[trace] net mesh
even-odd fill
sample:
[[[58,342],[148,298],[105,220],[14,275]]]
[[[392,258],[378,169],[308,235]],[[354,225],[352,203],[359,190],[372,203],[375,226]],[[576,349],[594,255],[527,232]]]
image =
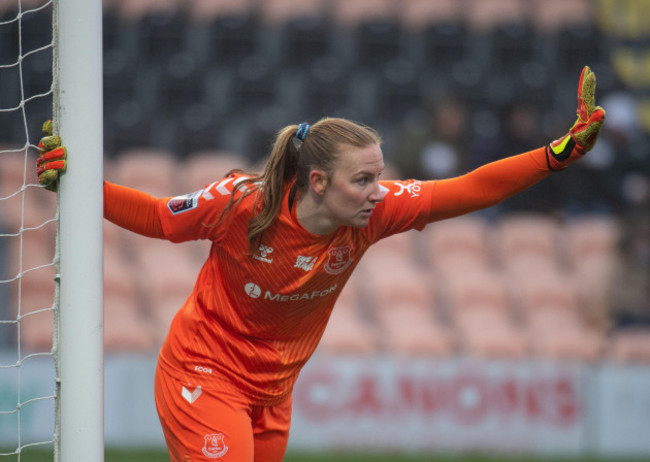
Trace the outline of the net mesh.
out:
[[[55,278],[57,271],[56,234],[58,218],[56,195],[44,190],[39,184],[34,170],[41,124],[52,115],[53,81],[52,67],[53,47],[52,20],[52,0],[6,0],[0,3],[0,460],[20,460],[27,448],[53,449],[55,437],[55,365],[56,347],[53,336],[57,294]]]

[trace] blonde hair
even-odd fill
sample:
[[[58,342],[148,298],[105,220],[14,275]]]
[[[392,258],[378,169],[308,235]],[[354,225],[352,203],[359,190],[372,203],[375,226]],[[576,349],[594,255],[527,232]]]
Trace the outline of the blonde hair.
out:
[[[362,148],[375,144],[380,145],[382,140],[379,134],[372,128],[343,118],[323,118],[309,128],[301,144],[294,142],[299,125],[289,125],[280,130],[277,134],[263,173],[254,174],[235,185],[230,201],[224,213],[228,211],[254,190],[256,195],[252,218],[249,223],[247,235],[251,252],[255,251],[261,240],[264,231],[269,228],[281,209],[281,202],[286,186],[295,179],[298,191],[304,192],[308,189],[310,172],[317,168],[329,175],[333,173],[338,155],[344,147]],[[231,199],[239,189],[246,191],[236,200]],[[245,188],[254,184],[258,184],[257,188]]]

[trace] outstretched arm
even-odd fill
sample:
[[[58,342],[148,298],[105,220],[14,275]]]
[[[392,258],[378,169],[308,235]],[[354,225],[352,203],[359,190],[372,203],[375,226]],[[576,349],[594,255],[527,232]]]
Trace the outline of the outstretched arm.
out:
[[[149,194],[133,189],[104,181],[104,217],[108,220],[117,225],[128,230],[148,237],[161,238],[165,238],[157,206],[159,200]]]
[[[531,186],[551,174],[546,161],[546,148],[540,148],[529,152],[517,155],[487,164],[467,174],[453,178],[435,181],[432,195],[431,212],[431,221],[435,221],[462,215],[474,211],[489,207],[498,203]]]

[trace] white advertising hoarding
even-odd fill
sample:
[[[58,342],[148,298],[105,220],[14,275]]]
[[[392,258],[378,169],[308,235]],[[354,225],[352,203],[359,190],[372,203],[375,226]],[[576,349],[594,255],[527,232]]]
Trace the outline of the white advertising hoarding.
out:
[[[606,363],[593,365],[531,362],[527,361],[489,362],[458,358],[443,360],[403,358],[384,356],[354,357],[330,357],[317,354],[305,367],[294,389],[294,405],[289,449],[314,450],[356,449],[376,451],[465,451],[478,450],[503,452],[650,456],[650,368],[640,365],[628,366]],[[157,358],[148,355],[108,355],[105,361],[105,441],[107,446],[126,446],[165,447],[155,408],[152,386]],[[50,397],[54,390],[54,370],[51,358],[37,357],[25,361],[21,367],[3,367],[0,371],[0,447],[14,447],[18,434],[18,401],[20,405],[21,443],[51,440],[54,427],[54,402]],[[15,353],[0,353],[0,366],[16,364]]]
[[[293,446],[303,448],[348,448],[425,450],[429,449],[450,450],[501,450],[531,452],[577,453],[583,450],[589,412],[585,391],[587,383],[586,371],[582,366],[517,362],[488,362],[465,360],[439,361],[381,357],[373,358],[337,358],[317,357],[305,368],[295,388],[291,438]]]

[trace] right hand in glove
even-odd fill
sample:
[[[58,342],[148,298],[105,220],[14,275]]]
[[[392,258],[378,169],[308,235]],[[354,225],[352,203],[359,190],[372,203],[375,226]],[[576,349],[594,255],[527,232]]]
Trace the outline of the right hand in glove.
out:
[[[41,139],[38,145],[39,151],[39,156],[37,160],[37,172],[39,179],[39,183],[47,189],[53,191],[57,191],[57,180],[62,173],[65,172],[67,165],[67,151],[65,147],[61,145],[61,138],[57,135],[52,135],[52,121],[48,120],[43,125],[42,131],[44,136]]]
[[[561,138],[550,143],[546,148],[546,154],[548,165],[551,170],[561,170],[567,167],[569,163],[579,159],[592,149],[596,141],[605,118],[605,110],[599,106],[595,106],[596,77],[589,67],[585,66],[581,74],[578,89],[578,105],[577,112],[578,118],[567,134]]]

